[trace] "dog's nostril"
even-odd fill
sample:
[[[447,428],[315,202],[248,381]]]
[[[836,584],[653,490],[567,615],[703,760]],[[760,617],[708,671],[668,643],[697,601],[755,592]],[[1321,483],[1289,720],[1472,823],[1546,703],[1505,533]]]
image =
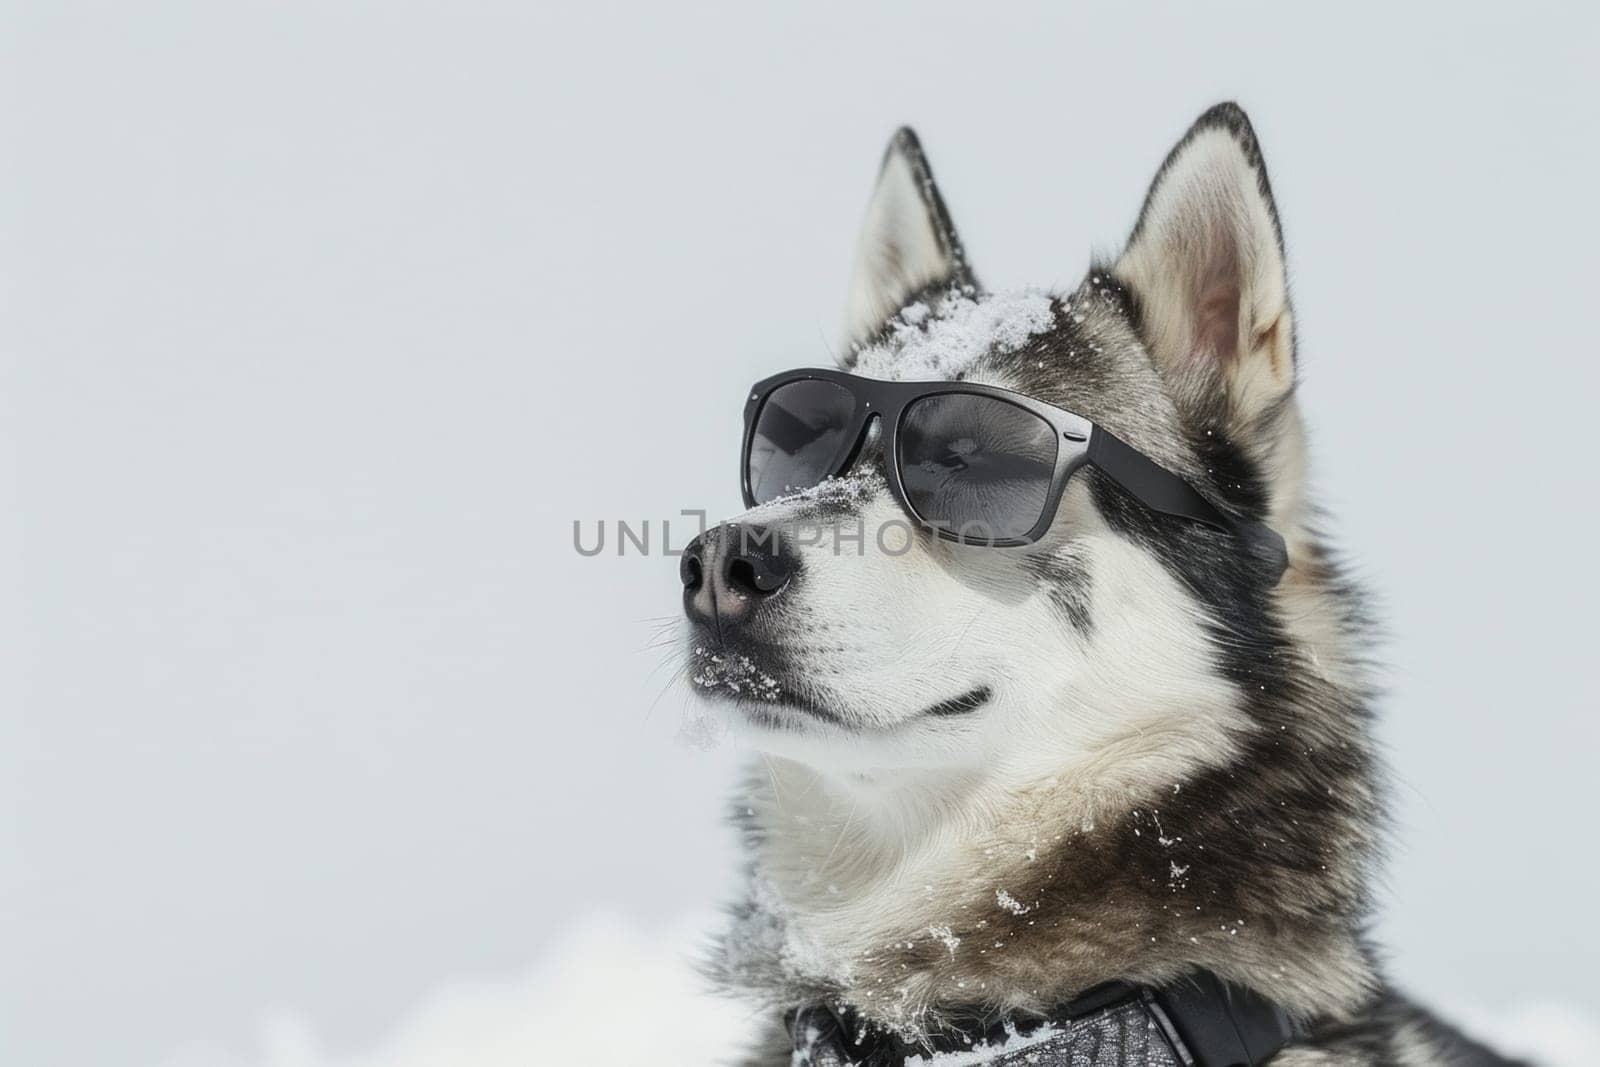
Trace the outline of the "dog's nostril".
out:
[[[749,557],[739,556],[729,561],[725,574],[730,587],[749,596],[765,597],[777,592],[789,580],[789,569],[778,564],[778,560],[759,560]]]
[[[736,559],[730,562],[727,573],[730,586],[742,592],[760,595],[763,591],[754,567],[747,559]]]
[[[754,568],[748,561],[741,559],[734,559],[729,565],[727,573],[730,585],[736,589],[745,592],[760,592],[756,585]]]
[[[704,580],[704,565],[702,561],[703,548],[701,539],[696,537],[685,549],[680,562],[680,578],[686,592],[693,593],[700,588]]]

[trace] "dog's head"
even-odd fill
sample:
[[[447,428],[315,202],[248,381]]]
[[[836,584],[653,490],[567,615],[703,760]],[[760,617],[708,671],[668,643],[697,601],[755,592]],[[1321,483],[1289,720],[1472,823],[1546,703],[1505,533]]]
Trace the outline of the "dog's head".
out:
[[[887,488],[879,435],[869,427],[850,471],[810,490],[758,507],[707,532],[683,561],[692,681],[759,748],[864,781],[885,768],[1032,780],[1120,745],[1170,773],[1191,753],[1226,751],[1256,663],[1273,655],[1281,586],[1314,562],[1302,530],[1300,430],[1293,403],[1294,339],[1279,221],[1254,133],[1240,109],[1224,104],[1204,114],[1161,166],[1125,250],[1066,293],[987,293],[972,272],[915,136],[902,130],[889,145],[861,235],[848,299],[846,368],[868,377],[963,380],[1007,387],[1088,417],[1185,479],[1229,512],[1271,525],[1289,542],[1291,568],[1284,578],[1215,530],[1150,512],[1089,468],[1073,475],[1046,537],[1023,549],[954,544],[914,528]]]

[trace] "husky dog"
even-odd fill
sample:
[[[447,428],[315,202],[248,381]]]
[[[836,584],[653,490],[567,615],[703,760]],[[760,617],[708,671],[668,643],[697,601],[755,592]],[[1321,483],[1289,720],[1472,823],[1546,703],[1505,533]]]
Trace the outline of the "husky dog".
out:
[[[1066,292],[987,293],[972,271],[914,134],[902,129],[887,149],[859,243],[848,299],[845,370],[872,380],[949,381],[1000,387],[1083,417],[1186,482],[1220,512],[1280,535],[1288,563],[1273,567],[1218,530],[1159,513],[1091,466],[1071,474],[1044,532],[1020,548],[959,543],[907,520],[881,420],[868,418],[840,469],[707,531],[683,560],[692,679],[711,709],[760,754],[734,808],[750,855],[750,883],[712,964],[723,985],[769,1010],[771,1037],[747,1063],[912,1063],[954,1046],[953,1063],[1185,1063],[1183,1056],[1124,1047],[1112,1059],[1019,1057],[1063,1005],[1107,984],[1170,991],[1201,975],[1268,1002],[1293,1026],[1271,1053],[1274,1066],[1505,1063],[1388,988],[1367,932],[1372,877],[1384,832],[1384,777],[1372,736],[1367,606],[1319,537],[1307,490],[1305,428],[1295,399],[1296,345],[1280,223],[1256,137],[1243,111],[1226,103],[1204,113],[1161,165],[1125,249]],[[817,1047],[817,1007],[841,1025],[836,1047]],[[1000,1043],[972,1037],[974,1019]]]

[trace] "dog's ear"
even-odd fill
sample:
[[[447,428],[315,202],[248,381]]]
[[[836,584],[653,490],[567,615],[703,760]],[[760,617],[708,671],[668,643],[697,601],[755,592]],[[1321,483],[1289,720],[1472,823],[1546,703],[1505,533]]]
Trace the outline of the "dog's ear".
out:
[[[1294,383],[1294,340],[1280,225],[1257,140],[1245,112],[1227,102],[1205,112],[1171,152],[1153,182],[1137,224],[1113,272],[1136,297],[1143,340],[1191,414],[1204,421],[1222,420],[1244,433],[1278,409]]]
[[[847,360],[851,359],[855,348],[878,333],[888,319],[916,294],[930,287],[977,284],[965,261],[965,255],[915,133],[903,127],[893,137],[885,153],[857,247],[847,302],[845,329]]]

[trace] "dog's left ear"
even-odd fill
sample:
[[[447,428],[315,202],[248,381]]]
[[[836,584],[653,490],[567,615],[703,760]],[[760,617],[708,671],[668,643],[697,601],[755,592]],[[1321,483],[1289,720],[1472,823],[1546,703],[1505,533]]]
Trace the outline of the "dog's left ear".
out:
[[[1231,429],[1245,433],[1276,410],[1292,388],[1295,375],[1293,329],[1279,221],[1256,137],[1244,111],[1228,102],[1204,113],[1169,155],[1155,178],[1128,245],[1112,271],[1137,298],[1142,339],[1168,378],[1180,402],[1200,421],[1225,420]]]
[[[916,135],[910,128],[901,128],[893,137],[885,153],[857,247],[848,296],[845,322],[846,362],[852,361],[855,349],[878,333],[887,321],[916,294],[930,287],[977,284],[967,265],[964,252]]]

